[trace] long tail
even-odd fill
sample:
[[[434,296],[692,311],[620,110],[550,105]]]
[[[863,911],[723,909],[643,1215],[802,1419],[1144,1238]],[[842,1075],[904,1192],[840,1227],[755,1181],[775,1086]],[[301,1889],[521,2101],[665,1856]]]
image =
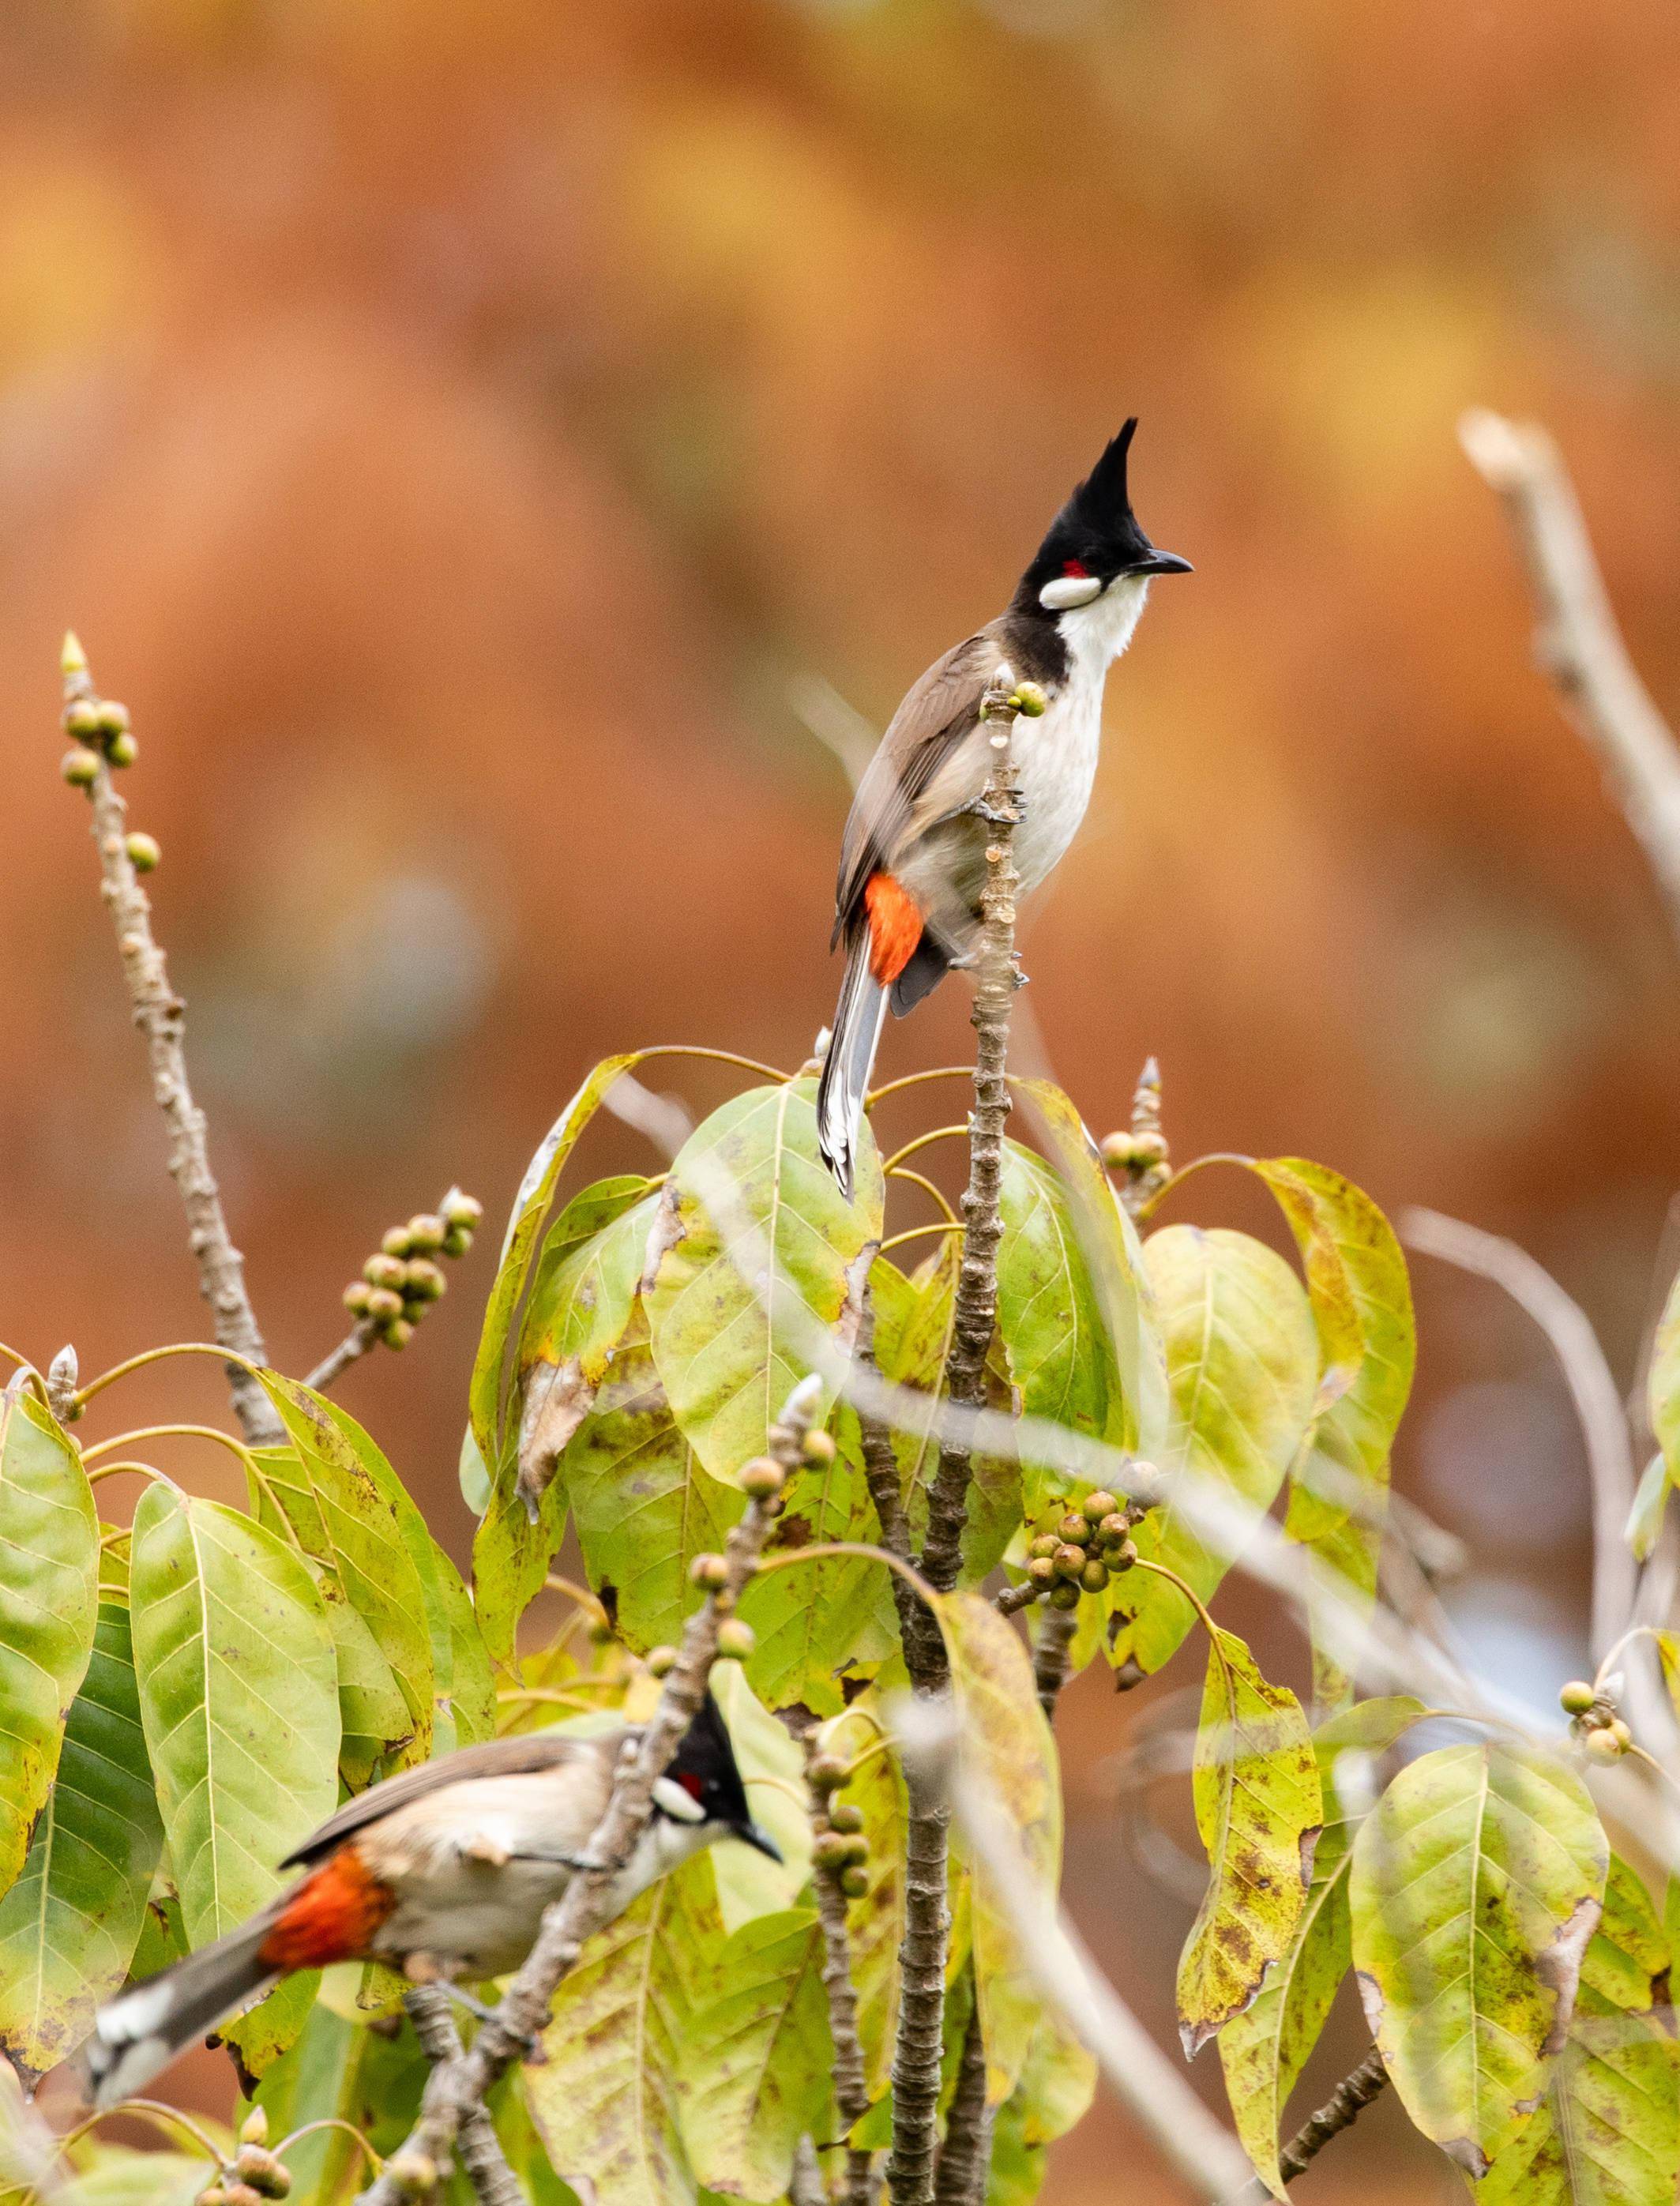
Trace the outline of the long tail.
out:
[[[847,1201],[853,1194],[855,1154],[865,1100],[887,1005],[887,990],[871,973],[871,941],[868,931],[861,929],[850,949],[819,1088],[817,1104],[819,1148]]]
[[[272,1911],[265,1910],[251,1922],[112,2000],[98,2011],[84,2054],[96,2106],[103,2108],[138,2092],[180,2052],[208,2034],[229,2016],[267,1990],[282,1973],[263,1957],[263,1947],[273,1926]]]

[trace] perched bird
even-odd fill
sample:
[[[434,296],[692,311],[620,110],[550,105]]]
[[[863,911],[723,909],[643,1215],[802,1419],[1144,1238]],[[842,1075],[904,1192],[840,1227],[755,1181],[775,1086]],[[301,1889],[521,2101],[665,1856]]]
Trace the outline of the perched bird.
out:
[[[279,1866],[301,1865],[307,1873],[241,1927],[100,2008],[84,2055],[99,2107],[134,2094],[176,2055],[292,1972],[346,1960],[384,1960],[420,1982],[488,1978],[517,1968],[534,1942],[545,1908],[562,1896],[608,1803],[627,1729],[622,1727],[589,1738],[541,1732],[468,1747],[382,1781],[348,1803]],[[611,1890],[613,1917],[663,1874],[718,1839],[733,1835],[780,1861],[776,1842],[754,1823],[726,1726],[709,1695],[653,1790],[653,1815]]]
[[[1129,499],[1126,461],[1137,422],[1129,419],[1056,517],[1004,612],[937,661],[906,695],[859,785],[843,839],[833,941],[845,944],[847,964],[818,1092],[819,1147],[843,1192],[850,1198],[857,1133],[885,1011],[903,1017],[975,949],[989,825],[982,799],[992,759],[978,714],[982,699],[1001,664],[1044,691],[1043,717],[1016,721],[1016,753],[1022,793],[1013,854],[1023,891],[1041,884],[1067,850],[1087,807],[1099,754],[1102,695],[1108,665],[1127,647],[1141,612],[1153,575],[1191,572],[1189,561],[1153,547],[1137,522]]]

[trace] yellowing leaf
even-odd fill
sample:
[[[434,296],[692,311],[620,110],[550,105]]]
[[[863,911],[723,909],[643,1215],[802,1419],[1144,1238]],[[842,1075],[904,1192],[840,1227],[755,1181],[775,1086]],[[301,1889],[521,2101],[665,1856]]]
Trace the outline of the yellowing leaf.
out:
[[[1259,1516],[1271,1506],[1309,1426],[1318,1380],[1319,1346],[1308,1302],[1293,1267],[1264,1244],[1241,1232],[1175,1225],[1153,1235],[1143,1249],[1167,1365],[1171,1410],[1159,1463],[1166,1477],[1166,1499],[1147,1513],[1133,1535],[1140,1556],[1175,1571],[1206,1601],[1223,1578],[1232,1558],[1199,1538],[1173,1495],[1173,1473],[1183,1474],[1226,1494]],[[1152,1674],[1168,1660],[1196,1621],[1193,1603],[1165,1577],[1139,1570],[1117,1578],[1111,1598],[1124,1621],[1110,1643],[1110,1658],[1117,1666],[1130,1658]]]
[[[1624,1863],[1611,1857],[1600,1923],[1586,1950],[1568,2036],[1550,2070],[1544,2103],[1496,2158],[1475,2193],[1478,2206],[1672,2206],[1680,2177],[1680,2056],[1669,2007],[1670,1943],[1638,1879]]]
[[[1205,2042],[1254,2000],[1268,1967],[1289,1953],[1305,1903],[1314,1844],[1323,1816],[1321,1791],[1309,1732],[1295,1695],[1264,1679],[1242,1639],[1218,1630],[1212,1644],[1194,1753],[1193,1792],[1197,1826],[1210,1859],[1211,1881],[1180,1959],[1177,2001],[1186,2054],[1192,2058]]]
[[[1039,1702],[1030,1657],[1019,1637],[988,1602],[974,1594],[956,1593],[939,1601],[938,1617],[950,1661],[953,1690],[962,1724],[962,1753],[973,1763],[979,1785],[1009,1819],[1029,1867],[1052,1895],[1059,1880],[1062,1838],[1061,1795],[1054,1741]],[[996,2107],[1008,2098],[1022,2072],[1042,2015],[1042,2000],[1020,1956],[1019,1935],[1010,1917],[992,1897],[983,1869],[973,1864],[973,1963],[987,2061],[987,2103]]]
[[[1354,1841],[1349,1881],[1352,1948],[1368,2019],[1395,2086],[1415,2123],[1475,2178],[1512,2138],[1540,2099],[1549,2057],[1567,2033],[1583,1954],[1599,1918],[1609,1853],[1592,1801],[1578,1776],[1553,1755],[1525,1748],[1467,1744],[1439,1750],[1410,1764],[1391,1784]]]
[[[789,2186],[799,2137],[826,2134],[832,2055],[822,1976],[824,1946],[819,1917],[809,1907],[760,1917],[737,1930],[710,1956],[704,1995],[689,2027],[678,2080],[682,2134],[695,2175],[711,2191],[754,2201],[778,2199]]]
[[[93,1498],[79,1456],[48,1411],[15,1386],[0,1395],[0,1893],[10,1886],[23,1865],[34,1819],[45,1801],[57,1765],[66,1716],[86,1672],[92,1649],[98,1608],[98,1528]]]

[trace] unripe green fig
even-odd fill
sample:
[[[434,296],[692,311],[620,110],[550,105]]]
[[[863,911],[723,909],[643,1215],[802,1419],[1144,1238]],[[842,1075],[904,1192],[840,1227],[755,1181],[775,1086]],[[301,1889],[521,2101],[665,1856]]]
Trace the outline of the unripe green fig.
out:
[[[1061,1577],[1070,1580],[1077,1579],[1082,1571],[1088,1559],[1084,1548],[1070,1545],[1059,1547],[1054,1559],[1055,1571]]]
[[[395,1290],[382,1286],[366,1288],[365,1312],[368,1318],[381,1325],[386,1325],[401,1320],[403,1315],[402,1298]]]
[[[1099,1560],[1093,1559],[1085,1565],[1078,1582],[1084,1590],[1089,1593],[1100,1593],[1108,1584],[1109,1574],[1106,1565]]]
[[[742,1488],[752,1499],[762,1500],[770,1499],[780,1493],[786,1482],[786,1475],[781,1464],[771,1457],[762,1456],[750,1459],[739,1474],[739,1482]]]
[[[382,1248],[384,1254],[394,1259],[406,1259],[410,1253],[411,1244],[408,1231],[406,1225],[395,1225],[386,1231],[382,1238]]]
[[[1559,1692],[1559,1703],[1564,1712],[1573,1716],[1583,1715],[1591,1709],[1597,1696],[1593,1684],[1584,1680],[1576,1679],[1567,1682]]]
[[[1027,1565],[1027,1577],[1034,1585],[1042,1588],[1055,1583],[1058,1575],[1057,1563],[1053,1557],[1034,1557]]]
[[[441,1297],[447,1290],[447,1279],[440,1267],[426,1257],[411,1258],[405,1265],[404,1291],[410,1298],[424,1303],[434,1302]]]
[[[1064,1581],[1052,1588],[1048,1596],[1050,1603],[1059,1610],[1070,1611],[1077,1607],[1081,1596],[1081,1589],[1076,1582]]]
[[[484,1207],[479,1201],[458,1189],[453,1189],[445,1198],[441,1209],[445,1228],[469,1232],[481,1221]]]
[[[729,1574],[725,1559],[722,1554],[707,1553],[696,1555],[689,1565],[689,1578],[695,1586],[715,1592],[722,1589],[727,1585]]]
[[[363,1267],[363,1277],[372,1285],[400,1292],[406,1280],[406,1264],[399,1258],[385,1252],[368,1257]]]
[[[449,1258],[456,1259],[465,1255],[472,1246],[473,1234],[469,1228],[451,1227],[444,1242],[442,1253]]]
[[[447,1228],[444,1219],[434,1213],[418,1213],[408,1221],[408,1230],[411,1250],[417,1254],[428,1255],[441,1249],[447,1235]]]
[[[64,780],[72,786],[90,787],[96,779],[100,764],[98,753],[79,744],[66,752],[61,762],[61,772]]]
[[[833,1462],[837,1452],[837,1444],[831,1435],[825,1431],[813,1427],[806,1433],[801,1446],[801,1452],[806,1463],[813,1466],[824,1466]]]
[[[847,1763],[839,1757],[830,1754],[819,1754],[811,1761],[807,1772],[807,1781],[814,1792],[825,1795],[843,1788],[849,1780],[849,1770]]]
[[[405,1349],[412,1339],[414,1331],[414,1322],[406,1317],[399,1316],[385,1323],[381,1331],[381,1339],[389,1348],[399,1351]]]
[[[848,1899],[857,1899],[865,1898],[870,1887],[867,1870],[859,1865],[846,1868],[839,1880],[842,1891]]]
[[[125,839],[126,853],[136,873],[144,874],[154,871],[161,862],[161,848],[156,838],[145,832],[136,831],[129,833]]]
[[[1093,1526],[1099,1526],[1102,1520],[1116,1513],[1120,1506],[1117,1498],[1106,1490],[1098,1489],[1087,1496],[1081,1505],[1083,1517]]]
[[[744,1661],[751,1657],[756,1649],[756,1637],[751,1626],[738,1617],[729,1617],[718,1626],[717,1654],[719,1660]]]
[[[68,707],[63,717],[63,724],[67,732],[74,736],[83,740],[101,738],[103,730],[98,704],[89,700],[78,700]]]
[[[815,1865],[831,1873],[837,1873],[847,1867],[850,1858],[844,1838],[831,1831],[819,1835],[813,1845],[813,1860]]]
[[[864,1827],[862,1810],[854,1803],[834,1803],[829,1810],[829,1820],[831,1828],[837,1833],[849,1835],[861,1832]]]
[[[133,766],[138,758],[138,744],[131,733],[124,732],[113,737],[106,746],[105,754],[109,762],[113,767],[122,768]]]
[[[678,1658],[678,1650],[673,1646],[663,1643],[650,1649],[645,1659],[646,1668],[654,1678],[664,1678],[675,1666]]]

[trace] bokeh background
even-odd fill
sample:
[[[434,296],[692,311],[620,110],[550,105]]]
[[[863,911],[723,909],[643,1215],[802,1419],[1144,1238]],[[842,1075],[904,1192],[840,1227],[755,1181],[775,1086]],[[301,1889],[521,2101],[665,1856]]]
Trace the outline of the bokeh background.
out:
[[[1680,700],[1680,20],[1668,0],[1416,0],[1407,9],[1236,0],[9,0],[0,21],[0,910],[8,1017],[0,1096],[0,1333],[42,1358],[72,1338],[86,1369],[203,1326],[77,799],[57,779],[57,647],[71,623],[140,737],[125,793],[165,851],[155,894],[229,1205],[276,1359],[305,1369],[342,1329],[337,1292],[384,1226],[462,1180],[499,1215],[545,1122],[598,1054],[664,1038],[799,1061],[831,1006],[827,922],[845,777],[795,708],[819,680],[877,726],[926,661],[999,606],[1053,507],[1127,412],[1141,414],[1133,485],[1144,525],[1198,570],[1161,588],[1109,695],[1107,748],[1087,830],[1030,922],[1031,1002],[1052,1061],[1098,1129],[1119,1122],[1142,1054],[1160,1053],[1176,1149],[1295,1150],[1337,1164],[1392,1206],[1423,1200],[1517,1237],[1584,1302],[1627,1379],[1663,1278],[1665,1217],[1680,1175],[1680,966],[1635,848],[1529,661],[1528,605],[1500,514],[1454,441],[1471,402],[1546,418],[1567,447],[1632,646],[1659,699]],[[1454,1610],[1501,1679],[1541,1701],[1581,1658],[1588,1511],[1580,1448],[1544,1348],[1489,1290],[1419,1267],[1424,1374],[1397,1464],[1402,1487],[1475,1552]],[[1069,1890],[1103,1957],[1163,2030],[1188,1901],[1136,1868],[1123,1845],[1115,1757],[1152,1707],[1193,1680],[1179,1672],[1125,1702],[1093,1677],[1071,1697]],[[413,1351],[362,1366],[343,1388],[464,1553],[453,1465],[489,1249],[480,1245]],[[1379,2108],[1301,2186],[1320,2200],[1456,2197],[1457,2179]],[[1171,2191],[1105,2102],[1054,2161],[1057,2206]],[[886,1045],[891,1071],[961,1054],[966,1006],[953,986]],[[136,1381],[123,1416],[217,1406],[214,1374]],[[1286,1672],[1299,1648],[1241,1591],[1230,1611]],[[1262,1226],[1266,1213],[1233,1178],[1190,1212]],[[591,1138],[600,1169],[646,1151],[607,1124]],[[1350,2027],[1314,2064],[1306,2098],[1355,2045]]]

